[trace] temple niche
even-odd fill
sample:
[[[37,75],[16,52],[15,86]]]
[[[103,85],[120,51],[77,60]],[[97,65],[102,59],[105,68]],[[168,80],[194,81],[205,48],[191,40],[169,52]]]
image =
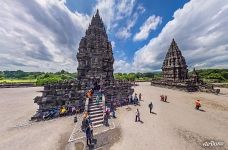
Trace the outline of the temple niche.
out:
[[[195,67],[190,75],[188,74],[188,70],[186,62],[184,57],[181,52],[181,51],[178,46],[174,39],[173,39],[163,62],[163,64],[161,68],[162,70],[162,79],[158,80],[153,80],[151,81],[151,85],[155,86],[159,86],[169,88],[173,88],[182,90],[190,92],[200,91],[207,92],[218,93],[220,89],[214,89],[213,86],[205,83],[201,80],[199,75],[195,69]]]

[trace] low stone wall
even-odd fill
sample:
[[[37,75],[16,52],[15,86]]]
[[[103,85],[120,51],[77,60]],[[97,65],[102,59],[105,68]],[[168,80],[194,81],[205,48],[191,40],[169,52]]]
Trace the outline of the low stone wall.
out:
[[[175,89],[188,92],[194,92],[198,91],[198,86],[191,85],[181,84],[174,84],[162,83],[154,82],[156,83],[152,82],[151,81],[151,85],[154,86],[162,87],[171,89]]]
[[[195,92],[197,91],[210,93],[219,94],[220,90],[221,89],[216,89],[212,86],[214,85],[206,84],[194,84],[190,82],[172,82],[160,80],[161,81],[151,81],[151,85],[154,86],[162,87],[172,89],[177,89],[182,91],[191,92]]]

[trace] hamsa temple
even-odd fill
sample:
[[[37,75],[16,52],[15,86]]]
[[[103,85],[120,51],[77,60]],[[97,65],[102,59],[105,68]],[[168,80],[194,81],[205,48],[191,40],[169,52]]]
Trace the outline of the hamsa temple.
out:
[[[129,96],[133,94],[132,83],[125,81],[119,81],[114,79],[113,72],[114,71],[113,66],[114,60],[111,43],[108,38],[104,24],[98,10],[92,18],[91,22],[80,42],[77,55],[78,66],[77,70],[78,74],[77,79],[70,81],[66,81],[62,83],[52,84],[44,86],[44,90],[40,92],[42,92],[42,96],[37,96],[33,101],[39,105],[37,113],[31,119],[42,119],[41,116],[46,116],[42,113],[50,109],[56,108],[60,108],[66,106],[70,109],[74,109],[81,113],[86,111],[90,113],[93,125],[99,125],[104,123],[104,119],[103,114],[104,108],[110,107],[110,101],[114,102],[117,106],[127,100]],[[88,101],[88,94],[90,94],[93,93],[93,97]],[[98,102],[94,99],[99,95],[100,99]],[[100,105],[95,105],[96,102]]]

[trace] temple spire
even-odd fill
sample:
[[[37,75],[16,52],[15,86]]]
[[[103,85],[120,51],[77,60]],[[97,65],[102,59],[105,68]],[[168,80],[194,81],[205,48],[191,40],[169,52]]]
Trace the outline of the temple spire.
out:
[[[92,18],[91,22],[91,26],[101,28],[103,30],[105,30],[104,24],[102,20],[102,19],[99,14],[99,10],[97,9],[96,13]]]

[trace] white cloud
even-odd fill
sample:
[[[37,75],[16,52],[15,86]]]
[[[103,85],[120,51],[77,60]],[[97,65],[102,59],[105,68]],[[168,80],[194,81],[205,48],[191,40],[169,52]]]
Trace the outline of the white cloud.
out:
[[[140,28],[140,31],[137,33],[136,34],[133,39],[134,41],[138,41],[147,39],[147,38],[152,30],[156,30],[157,27],[160,23],[161,25],[162,19],[160,16],[151,15],[153,16],[150,16]]]
[[[64,5],[64,1],[48,0],[27,1],[21,0],[15,1],[1,1],[0,17],[2,18],[0,21],[0,61],[1,59],[0,70],[15,70],[20,69],[28,71],[55,71],[63,69],[71,71],[76,71],[77,62],[75,57],[79,41],[83,35],[86,28],[90,20],[89,16],[81,14],[77,12],[73,13]]]
[[[97,0],[97,4],[95,6],[93,11],[95,12],[97,8],[98,10],[99,8],[100,14],[104,22],[107,27],[107,30],[109,30],[114,27],[111,26],[113,25],[119,23],[117,22],[128,17],[132,14],[134,6],[135,6],[136,2],[136,0],[125,0],[121,1],[117,0]]]
[[[116,36],[120,39],[127,39],[133,34],[130,32],[132,28],[132,26],[133,28],[138,18],[138,14],[136,13],[134,13],[132,17],[130,18],[132,19],[127,20],[127,26],[125,27],[120,28],[116,34]]]
[[[112,47],[113,50],[115,47],[115,41],[111,41]]]
[[[145,12],[145,8],[141,5],[143,4],[139,4],[137,7],[135,12],[127,18],[126,25],[127,26],[120,27],[116,33],[116,37],[120,39],[127,39],[132,36],[131,29],[133,28],[136,23],[139,16],[140,15],[144,13]],[[133,6],[132,9],[133,11]]]
[[[131,66],[131,64],[124,60],[115,60],[114,65],[114,70],[117,74],[119,72],[124,73],[135,72]]]
[[[228,53],[228,18],[227,20],[228,12],[228,5],[226,1],[222,0],[210,0],[206,1],[202,0],[192,0],[186,4],[185,4],[183,8],[178,10],[174,13],[173,20],[167,23],[166,25],[158,36],[158,37],[151,39],[149,43],[140,49],[135,53],[133,65],[139,70],[146,70],[144,69],[156,70],[160,68],[171,41],[174,37],[185,58],[189,67],[197,66],[212,67],[216,67],[220,66],[223,67],[228,68],[228,63],[227,59]]]

